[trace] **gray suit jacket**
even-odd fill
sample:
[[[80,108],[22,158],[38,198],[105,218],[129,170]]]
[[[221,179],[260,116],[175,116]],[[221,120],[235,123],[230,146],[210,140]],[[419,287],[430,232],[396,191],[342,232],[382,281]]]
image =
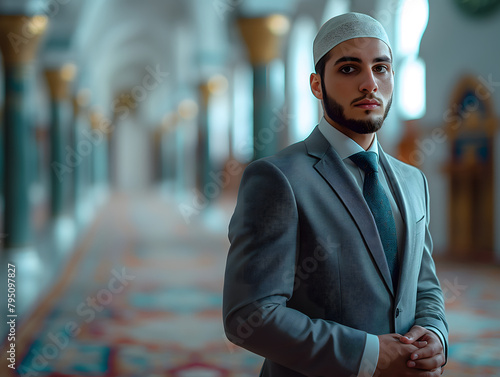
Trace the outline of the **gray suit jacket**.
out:
[[[293,145],[273,156],[255,161],[248,166],[243,175],[236,208],[229,227],[230,248],[227,260],[224,288],[223,312],[226,335],[234,343],[266,358],[260,376],[357,376],[367,334],[405,333],[414,325],[431,326],[439,330],[447,342],[447,324],[445,318],[443,297],[431,255],[432,243],[429,232],[429,199],[426,179],[420,171],[385,154],[379,146],[379,156],[402,215],[406,231],[404,250],[400,251],[400,275],[398,287],[393,287],[386,259],[374,220],[361,192],[338,155],[317,128],[306,140]]]

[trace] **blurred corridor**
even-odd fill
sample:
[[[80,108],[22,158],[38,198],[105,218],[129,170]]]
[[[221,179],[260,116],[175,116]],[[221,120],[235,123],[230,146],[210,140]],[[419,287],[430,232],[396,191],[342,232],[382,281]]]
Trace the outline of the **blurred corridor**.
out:
[[[2,356],[0,376],[257,376],[263,359],[228,342],[223,332],[221,314],[223,274],[228,247],[227,226],[235,204],[240,178],[247,164],[308,136],[323,114],[309,87],[309,74],[313,72],[312,41],[323,21],[346,11],[363,12],[381,20],[394,46],[396,86],[393,107],[378,137],[386,152],[421,169],[428,177],[431,200],[431,230],[438,275],[444,292],[450,329],[450,357],[445,376],[500,376],[500,49],[496,48],[500,31],[500,1],[482,2],[409,0],[183,0],[0,0],[0,45],[2,73],[0,79],[0,224],[2,355],[9,354],[11,329],[15,327],[16,372],[9,368],[10,361]],[[17,294],[14,302],[7,300],[9,289]]]
[[[179,204],[157,189],[138,194],[114,194],[98,212],[95,219],[73,252],[65,269],[57,271],[49,260],[43,267],[43,274],[55,276],[55,282],[51,289],[40,290],[36,307],[20,323],[16,344],[19,360],[18,375],[66,376],[257,376],[263,359],[230,343],[225,337],[221,322],[222,280],[228,242],[222,224],[227,223],[232,202],[222,202],[206,211],[204,215],[193,217],[188,225],[178,210]],[[467,265],[441,261],[437,267],[445,298],[450,329],[450,358],[445,373],[455,377],[500,375],[500,300],[498,267],[483,265]],[[19,281],[20,287],[30,279],[23,276]],[[2,369],[8,369],[3,360]]]
[[[129,195],[113,195],[101,210],[69,261],[67,270],[59,274],[53,290],[40,292],[44,297],[19,332],[17,346],[28,351],[18,369],[19,375],[30,375],[36,372],[42,375],[146,376],[223,375],[251,376],[257,374],[262,360],[227,342],[221,323],[222,280],[226,251],[228,247],[227,237],[218,229],[208,228],[202,218],[195,218],[188,227],[176,209],[178,204],[153,189],[141,194]],[[211,213],[209,221],[220,221],[224,219],[224,213]],[[49,262],[44,268],[44,273],[50,272],[51,267]]]

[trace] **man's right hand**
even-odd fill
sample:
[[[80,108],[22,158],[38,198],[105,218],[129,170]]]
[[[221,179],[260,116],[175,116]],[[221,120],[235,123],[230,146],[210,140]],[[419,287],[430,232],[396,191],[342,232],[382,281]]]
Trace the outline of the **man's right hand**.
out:
[[[416,342],[412,344],[404,344],[399,341],[401,335],[397,334],[378,335],[379,343],[379,356],[376,371],[373,376],[386,377],[408,377],[412,376],[417,377],[437,377],[441,375],[441,367],[432,371],[427,371],[408,367],[407,363],[410,358],[410,356],[413,352],[426,345],[426,342]]]

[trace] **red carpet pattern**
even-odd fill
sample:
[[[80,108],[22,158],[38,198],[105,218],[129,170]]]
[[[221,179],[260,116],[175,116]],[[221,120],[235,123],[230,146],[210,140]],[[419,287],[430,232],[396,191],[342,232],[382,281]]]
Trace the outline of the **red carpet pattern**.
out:
[[[223,273],[228,246],[226,233],[227,217],[212,215],[209,219],[194,215],[190,224],[185,223],[175,202],[162,199],[156,193],[137,197],[115,196],[105,207],[75,253],[66,270],[61,272],[61,281],[41,302],[31,317],[20,324],[17,348],[18,370],[10,375],[63,377],[78,376],[119,376],[234,377],[258,376],[262,359],[229,343],[223,333],[221,313]],[[445,293],[450,330],[450,359],[444,374],[455,377],[500,376],[500,268],[491,266],[467,266],[439,263],[438,272]],[[8,368],[2,364],[2,375]]]
[[[29,376],[173,376],[185,377],[250,376],[258,375],[262,359],[230,344],[224,337],[221,314],[223,273],[228,246],[227,237],[207,231],[202,224],[202,218],[193,218],[189,226],[183,221],[174,202],[162,202],[158,196],[133,198],[115,197],[105,208],[91,232],[90,240],[70,278],[60,295],[43,301],[36,313],[47,312],[43,318],[36,314],[19,329],[27,340],[18,346],[18,367],[16,375]]]
[[[500,377],[500,266],[477,265],[471,264],[466,265],[447,263],[438,263],[437,270],[445,297],[447,318],[450,332],[449,361],[445,368],[445,375],[456,377],[466,377],[470,376],[479,377],[493,376]]]

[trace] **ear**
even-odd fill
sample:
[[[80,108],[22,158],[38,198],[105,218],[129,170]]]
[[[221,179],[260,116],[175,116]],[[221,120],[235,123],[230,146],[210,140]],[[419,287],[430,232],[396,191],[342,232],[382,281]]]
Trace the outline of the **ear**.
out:
[[[313,94],[317,99],[322,100],[323,98],[322,88],[321,83],[321,79],[320,75],[316,73],[312,73],[310,76],[310,84],[311,90]]]

